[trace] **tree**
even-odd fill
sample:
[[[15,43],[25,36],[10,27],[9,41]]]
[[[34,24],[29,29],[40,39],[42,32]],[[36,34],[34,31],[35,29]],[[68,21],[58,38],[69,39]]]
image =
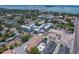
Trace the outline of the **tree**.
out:
[[[46,43],[47,43],[47,38],[45,37],[43,42]]]
[[[65,26],[68,31],[72,31],[73,33],[74,29],[74,24],[73,23],[68,21],[65,25]]]
[[[46,36],[44,39],[47,41],[47,40]]]
[[[48,21],[48,19],[45,19],[45,23],[49,22]]]
[[[27,41],[28,41],[28,40],[30,37],[30,35],[26,35],[21,37],[23,43]]]
[[[0,47],[0,54],[7,50],[6,46],[2,46],[4,47]]]
[[[13,45],[10,46],[10,49],[12,49],[16,47],[14,43]]]
[[[34,24],[37,26],[39,26],[39,23],[37,22]]]
[[[52,23],[56,24],[60,22],[57,20],[52,20]]]
[[[4,29],[1,25],[0,23],[0,30],[3,30]]]
[[[37,47],[33,47],[32,49],[31,47],[31,52],[29,53],[34,54],[39,54],[39,49]]]

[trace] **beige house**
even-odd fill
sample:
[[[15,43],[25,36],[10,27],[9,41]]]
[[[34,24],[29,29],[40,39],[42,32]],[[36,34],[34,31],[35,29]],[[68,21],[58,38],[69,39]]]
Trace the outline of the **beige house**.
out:
[[[40,35],[37,35],[31,38],[27,43],[26,51],[27,50],[29,53],[31,49],[31,48],[35,47],[39,45],[43,39],[43,35],[42,34],[38,34]]]
[[[15,45],[16,43],[17,46],[21,44],[21,39],[17,37],[15,39],[10,42],[6,45],[6,46],[9,50],[11,45]]]
[[[58,36],[54,35],[56,34],[61,37],[60,38],[59,40],[64,43],[69,44],[70,44],[73,39],[73,34],[68,34],[61,30],[54,29],[50,29],[49,32],[51,34],[48,34],[49,37],[56,38]],[[52,34],[53,32],[54,34]]]
[[[12,51],[14,50],[8,50],[2,53],[3,54],[14,54],[16,53]]]

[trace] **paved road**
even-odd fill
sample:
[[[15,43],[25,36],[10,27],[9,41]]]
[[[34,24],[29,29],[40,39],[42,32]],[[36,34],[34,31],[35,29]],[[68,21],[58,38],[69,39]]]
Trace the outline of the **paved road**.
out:
[[[14,50],[16,54],[27,54],[25,50],[26,43],[23,43],[22,45],[13,49]]]
[[[76,22],[75,27],[75,36],[73,49],[73,53],[78,54],[79,54],[79,18],[75,18],[75,24]]]

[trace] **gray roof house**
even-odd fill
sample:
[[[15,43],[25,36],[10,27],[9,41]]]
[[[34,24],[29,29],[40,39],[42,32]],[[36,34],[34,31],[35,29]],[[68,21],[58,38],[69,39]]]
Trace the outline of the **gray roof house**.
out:
[[[6,42],[0,42],[0,47],[1,47],[7,44]]]
[[[50,41],[47,45],[46,43],[46,46],[44,50],[43,51],[44,54],[52,54],[54,51],[57,45],[54,41]]]

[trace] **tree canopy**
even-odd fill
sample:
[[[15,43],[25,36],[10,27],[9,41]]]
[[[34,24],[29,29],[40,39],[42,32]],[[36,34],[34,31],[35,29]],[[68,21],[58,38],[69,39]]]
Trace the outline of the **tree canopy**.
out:
[[[37,47],[33,47],[32,49],[31,47],[31,52],[29,53],[34,54],[39,54],[39,49]]]

